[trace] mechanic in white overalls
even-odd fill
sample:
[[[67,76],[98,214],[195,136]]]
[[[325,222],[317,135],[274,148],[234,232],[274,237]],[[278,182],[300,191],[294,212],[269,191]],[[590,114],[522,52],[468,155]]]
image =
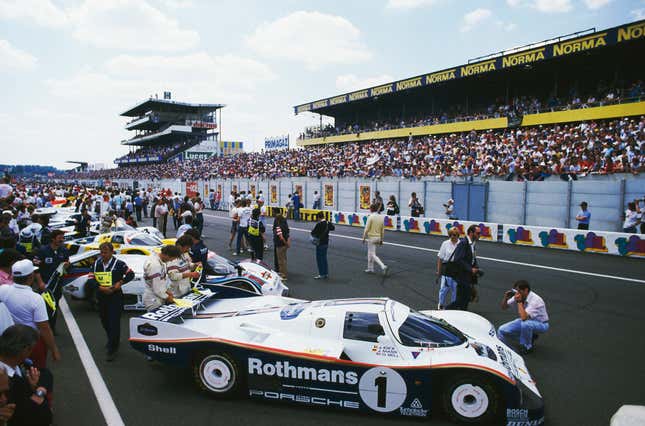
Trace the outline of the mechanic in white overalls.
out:
[[[201,264],[192,262],[189,252],[193,244],[192,238],[188,235],[182,235],[176,242],[175,246],[180,250],[181,255],[175,259],[171,260],[167,265],[167,270],[170,281],[169,288],[174,298],[180,298],[191,291],[191,280],[198,280],[201,275]]]
[[[174,303],[174,298],[170,290],[170,284],[167,272],[167,263],[177,258],[182,254],[176,246],[164,246],[159,254],[152,254],[146,261],[144,265],[144,271],[145,289],[143,295],[143,302],[147,310],[151,311],[165,304]]]

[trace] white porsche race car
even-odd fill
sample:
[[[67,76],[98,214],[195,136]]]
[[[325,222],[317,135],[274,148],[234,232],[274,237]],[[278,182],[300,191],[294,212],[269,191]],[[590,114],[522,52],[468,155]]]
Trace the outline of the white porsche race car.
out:
[[[243,294],[238,289],[214,287],[200,294],[191,294],[180,306],[168,305],[130,320],[130,342],[133,348],[159,361],[190,367],[198,387],[214,396],[245,395],[254,398],[351,410],[419,417],[430,416],[439,406],[454,420],[468,423],[478,422],[514,425],[538,425],[544,423],[544,408],[542,398],[522,358],[498,339],[491,323],[480,315],[459,311],[414,311],[402,304],[385,298],[345,299],[312,302],[276,296],[235,298]]]
[[[213,252],[209,252],[207,274],[205,281],[200,284],[207,287],[214,284],[223,285],[239,288],[251,294],[266,295],[287,295],[289,290],[277,273],[261,262],[246,260],[236,263],[220,256]],[[87,285],[94,263],[98,259],[99,251],[91,250],[70,257],[70,266],[62,277],[61,284],[64,292],[75,299],[88,300],[91,304],[95,304],[95,289]],[[145,283],[143,277],[143,267],[148,256],[137,254],[118,254],[114,256],[125,262],[135,274],[135,278],[121,287],[124,294],[124,310],[145,310],[143,302],[143,293],[145,289]]]

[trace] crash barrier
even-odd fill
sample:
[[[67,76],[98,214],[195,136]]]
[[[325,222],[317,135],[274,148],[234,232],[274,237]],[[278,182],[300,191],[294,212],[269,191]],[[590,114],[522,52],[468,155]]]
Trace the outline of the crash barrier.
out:
[[[317,221],[317,214],[322,211],[326,220],[331,221],[332,212],[328,210],[306,209],[301,208],[299,211],[300,218],[298,219],[301,221],[313,222]],[[289,209],[282,207],[267,207],[267,215],[273,217],[280,213],[284,215],[287,219],[293,219],[293,209]]]
[[[481,233],[480,240],[517,245],[584,252],[617,255],[631,257],[645,257],[645,237],[641,235],[615,232],[591,231],[574,229],[502,224],[488,222],[466,221],[420,217],[402,216],[384,216],[384,225],[386,230],[439,236],[447,236],[450,229],[455,228],[459,230],[460,236],[464,237],[468,228],[472,225],[479,226]],[[338,211],[331,211],[331,220],[334,224],[359,227],[364,227],[370,214]]]
[[[593,227],[600,231],[616,232],[622,229],[621,216],[629,201],[645,198],[645,175],[620,174],[604,176],[588,176],[576,181],[566,182],[555,177],[543,182],[521,182],[489,179],[486,183],[476,177],[473,183],[466,184],[463,179],[451,181],[423,180],[412,180],[390,177],[377,179],[355,178],[322,179],[299,177],[270,180],[236,179],[214,179],[207,181],[183,182],[177,179],[157,180],[118,180],[119,187],[165,189],[182,194],[199,193],[203,200],[208,200],[210,192],[221,193],[221,210],[228,210],[228,197],[231,191],[246,191],[255,196],[262,192],[267,207],[283,207],[288,203],[290,194],[299,193],[301,202],[305,207],[313,207],[315,199],[322,208],[335,211],[368,213],[370,204],[378,190],[385,204],[391,195],[396,198],[401,215],[412,215],[408,206],[411,192],[415,192],[424,208],[426,217],[444,218],[445,204],[450,197],[455,201],[454,214],[462,219],[487,221],[497,223],[524,224],[562,228],[575,227],[580,202],[587,201],[592,216],[591,221]],[[83,182],[93,186],[97,181],[87,180]]]

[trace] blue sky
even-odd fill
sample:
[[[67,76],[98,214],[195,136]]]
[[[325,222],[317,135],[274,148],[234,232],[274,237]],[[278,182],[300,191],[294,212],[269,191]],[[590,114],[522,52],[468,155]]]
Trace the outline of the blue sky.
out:
[[[467,62],[470,58],[592,27],[602,29],[645,17],[645,0],[536,0],[456,1],[444,0],[282,1],[130,0],[0,0],[0,143],[3,153],[0,163],[53,165],[64,168],[66,159],[111,164],[113,159],[128,150],[118,142],[129,137],[119,113],[154,93],[172,90],[175,101],[225,103],[221,131],[224,140],[244,141],[249,149],[260,149],[265,137],[290,133],[293,142],[301,129],[318,121],[312,114],[293,116],[293,105]]]

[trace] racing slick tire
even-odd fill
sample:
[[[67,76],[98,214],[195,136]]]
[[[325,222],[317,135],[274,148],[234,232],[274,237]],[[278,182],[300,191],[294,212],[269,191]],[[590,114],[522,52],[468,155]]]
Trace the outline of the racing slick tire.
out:
[[[194,379],[198,387],[205,392],[215,397],[222,398],[229,398],[235,396],[240,392],[243,379],[238,366],[231,356],[227,354],[204,353],[196,358],[193,367],[193,373]]]
[[[498,417],[501,404],[501,395],[495,386],[488,380],[481,375],[474,373],[463,373],[451,378],[444,387],[442,394],[443,407],[446,414],[451,420],[461,423],[482,423],[487,424],[495,421]]]

